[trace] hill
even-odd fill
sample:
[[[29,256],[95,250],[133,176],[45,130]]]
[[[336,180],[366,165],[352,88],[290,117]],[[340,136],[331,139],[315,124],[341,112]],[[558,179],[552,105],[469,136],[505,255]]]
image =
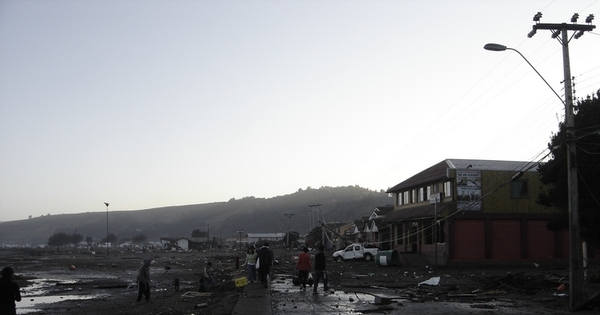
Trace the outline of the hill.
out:
[[[392,204],[392,198],[383,192],[377,192],[356,186],[346,187],[322,187],[318,189],[300,189],[296,192],[288,195],[266,198],[247,197],[240,199],[232,199],[226,202],[156,208],[132,211],[110,211],[108,215],[108,224],[109,232],[116,235],[118,240],[129,239],[141,233],[147,236],[149,241],[157,241],[162,237],[190,237],[193,230],[198,229],[202,231],[210,230],[210,236],[225,237],[236,237],[238,229],[248,233],[287,232],[288,218],[282,213],[294,213],[290,220],[290,228],[303,234],[307,233],[310,227],[309,204],[320,204],[321,212],[327,222],[350,222],[363,216],[368,216],[375,207]],[[106,236],[107,220],[106,212],[51,215],[24,220],[12,221],[0,223],[0,244],[32,245],[47,244],[49,237],[55,233],[80,234],[85,238],[89,236],[98,241]]]

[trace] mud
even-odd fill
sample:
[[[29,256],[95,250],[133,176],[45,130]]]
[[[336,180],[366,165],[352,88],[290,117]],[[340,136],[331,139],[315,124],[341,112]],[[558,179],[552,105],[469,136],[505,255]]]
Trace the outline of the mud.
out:
[[[202,314],[231,314],[244,289],[236,287],[233,279],[244,276],[243,266],[244,254],[239,251],[188,252],[143,252],[111,251],[107,258],[105,253],[35,250],[0,250],[0,265],[15,268],[16,279],[22,289],[23,301],[17,303],[18,314],[84,314],[88,315],[113,314],[195,315]],[[273,314],[424,314],[571,314],[568,309],[568,291],[559,289],[560,285],[568,282],[567,266],[553,265],[522,265],[516,266],[432,268],[427,266],[378,266],[372,261],[348,261],[340,263],[327,261],[330,291],[314,295],[311,290],[303,291],[291,283],[297,253],[275,248],[275,256],[278,263],[274,266],[271,284],[271,297]],[[135,302],[137,294],[135,277],[142,260],[152,258],[151,270],[151,302]],[[200,276],[207,261],[213,262],[219,282],[215,292],[198,294]],[[600,308],[592,305],[578,314],[599,314]],[[599,291],[596,284],[587,284],[586,295]],[[174,281],[180,279],[180,290],[175,292]],[[435,285],[424,284],[438,277],[440,282]]]

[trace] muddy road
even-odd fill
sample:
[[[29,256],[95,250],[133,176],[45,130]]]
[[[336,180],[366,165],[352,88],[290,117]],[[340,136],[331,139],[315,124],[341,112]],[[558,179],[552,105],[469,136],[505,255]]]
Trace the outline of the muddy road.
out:
[[[242,265],[245,256],[240,251],[186,252],[145,252],[112,251],[108,257],[103,253],[83,253],[34,250],[0,250],[0,265],[13,267],[24,299],[17,303],[17,314],[76,314],[97,315],[110,314],[153,315],[231,314],[239,298],[244,295],[244,287],[236,287],[233,279],[245,276]],[[568,282],[568,271],[565,266],[547,265],[530,265],[495,267],[442,268],[435,270],[427,266],[402,266],[382,267],[371,261],[352,261],[337,263],[329,259],[327,263],[330,289],[326,294],[312,295],[310,290],[303,292],[291,283],[297,253],[274,249],[277,263],[274,267],[270,291],[273,314],[439,314],[572,314],[568,309],[568,291],[559,290],[560,285]],[[151,302],[136,303],[137,289],[135,285],[136,272],[144,259],[154,259],[151,268]],[[208,260],[212,262],[219,280],[218,288],[212,294],[198,293],[200,275]],[[593,305],[578,314],[600,314],[600,309]],[[587,292],[598,291],[598,285],[590,284]],[[174,280],[179,278],[180,290],[175,292]]]

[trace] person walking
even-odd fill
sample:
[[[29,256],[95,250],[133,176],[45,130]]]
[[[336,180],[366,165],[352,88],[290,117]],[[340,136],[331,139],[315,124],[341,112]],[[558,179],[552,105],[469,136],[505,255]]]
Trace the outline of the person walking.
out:
[[[138,270],[137,280],[138,288],[138,293],[137,297],[136,302],[140,302],[143,295],[147,303],[150,299],[150,279],[149,268],[151,261],[150,259],[144,259],[142,266]]]
[[[16,308],[15,301],[19,302],[21,299],[20,289],[17,283],[13,281],[14,272],[13,268],[9,267],[2,268],[1,274],[2,278],[0,280],[0,314],[12,315],[16,315]]]
[[[265,242],[263,246],[258,250],[258,268],[261,284],[264,288],[268,288],[267,279],[268,275],[269,275],[273,257],[270,249],[269,248],[269,243]]]
[[[311,258],[308,252],[308,247],[303,247],[302,252],[298,256],[298,260],[296,268],[298,271],[298,276],[300,283],[300,290],[303,291],[306,289],[306,284],[308,280],[308,276],[311,268]]]
[[[214,275],[211,262],[207,262],[207,266],[204,269],[204,284],[206,291],[210,291],[216,284],[216,282],[214,278]]]
[[[255,250],[254,246],[250,246],[247,251],[245,264],[246,266],[248,282],[253,283],[256,279],[256,261],[258,257],[258,255]]]
[[[320,245],[317,253],[315,256],[315,268],[314,266],[315,272],[314,283],[313,294],[318,294],[317,290],[319,282],[322,278],[323,282],[324,293],[328,291],[328,277],[326,269],[326,258],[324,252],[324,245]]]

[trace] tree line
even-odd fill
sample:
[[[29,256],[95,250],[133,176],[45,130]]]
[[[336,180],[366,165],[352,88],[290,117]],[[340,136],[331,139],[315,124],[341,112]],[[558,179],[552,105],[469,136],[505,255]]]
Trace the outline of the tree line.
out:
[[[49,237],[47,245],[50,246],[59,247],[69,245],[77,245],[83,241],[83,236],[77,233],[69,234],[62,232],[58,232]],[[99,243],[104,243],[117,244],[117,236],[109,232],[108,236],[101,239]],[[132,236],[131,241],[134,243],[145,243],[147,240],[147,236],[142,233]],[[88,246],[92,246],[94,242],[93,238],[89,236],[85,237],[85,242]],[[123,242],[128,241],[124,239]]]

